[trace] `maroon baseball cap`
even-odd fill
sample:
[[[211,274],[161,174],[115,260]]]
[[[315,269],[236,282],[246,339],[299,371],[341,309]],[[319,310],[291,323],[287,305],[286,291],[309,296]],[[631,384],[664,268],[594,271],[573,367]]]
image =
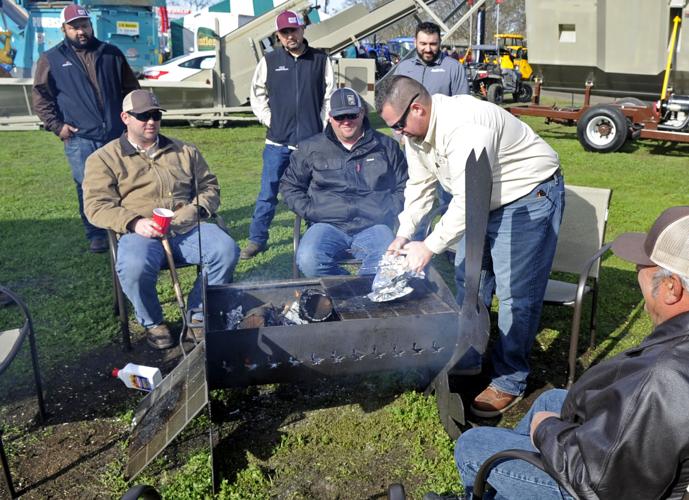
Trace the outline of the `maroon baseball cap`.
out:
[[[304,26],[301,16],[296,13],[292,11],[287,10],[280,13],[276,18],[275,25],[276,23],[276,31],[292,28],[294,29],[299,28]]]
[[[90,16],[87,10],[83,6],[72,4],[67,6],[61,11],[60,18],[62,24],[69,23],[77,19],[85,18],[90,20]]]
[[[623,259],[636,264],[650,266],[660,266],[674,273],[689,277],[689,206],[677,206],[665,210],[656,220],[650,230],[646,233],[625,233],[616,238],[612,245],[612,250],[614,254]]]

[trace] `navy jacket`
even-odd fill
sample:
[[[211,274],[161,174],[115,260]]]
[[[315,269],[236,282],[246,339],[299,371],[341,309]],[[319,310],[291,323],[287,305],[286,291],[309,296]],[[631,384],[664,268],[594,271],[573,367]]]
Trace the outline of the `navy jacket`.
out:
[[[392,229],[404,203],[404,189],[408,177],[406,160],[402,151],[393,139],[372,129],[366,117],[364,123],[365,135],[349,152],[337,139],[330,125],[321,133],[299,143],[297,150],[291,154],[290,163],[281,180],[280,191],[286,203],[292,210],[310,223],[329,223],[351,235],[377,224],[386,224]]]
[[[267,139],[276,143],[286,145],[295,145],[300,141],[312,136],[323,130],[321,111],[326,89],[325,74],[325,67],[327,63],[327,55],[322,50],[310,48],[305,39],[306,51],[295,59],[286,49],[277,49],[265,55],[267,70],[266,84],[271,112],[270,126],[267,132]]]
[[[534,442],[541,454],[547,472],[558,480],[571,494],[582,499],[638,499],[681,498],[689,483],[689,313],[684,313],[661,323],[640,345],[588,369],[572,387],[563,404],[560,418],[547,418],[535,429]]]
[[[69,44],[64,41],[43,54],[41,64],[48,63],[49,68],[47,82],[35,82],[34,93],[34,108],[48,129],[54,129],[49,125],[67,123],[79,128],[75,135],[96,141],[107,142],[120,136],[125,129],[120,116],[123,97],[132,89],[123,87],[123,66],[128,64],[125,57],[117,47],[96,40],[95,54],[97,79],[103,103],[101,108],[96,92],[81,61]]]

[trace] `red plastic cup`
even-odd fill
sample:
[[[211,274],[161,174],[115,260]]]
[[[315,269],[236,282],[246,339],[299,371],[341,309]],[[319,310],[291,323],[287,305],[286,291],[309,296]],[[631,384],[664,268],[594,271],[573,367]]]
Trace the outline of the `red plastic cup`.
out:
[[[160,228],[160,232],[167,235],[174,213],[173,211],[165,208],[155,208],[153,211],[153,215],[152,219]]]

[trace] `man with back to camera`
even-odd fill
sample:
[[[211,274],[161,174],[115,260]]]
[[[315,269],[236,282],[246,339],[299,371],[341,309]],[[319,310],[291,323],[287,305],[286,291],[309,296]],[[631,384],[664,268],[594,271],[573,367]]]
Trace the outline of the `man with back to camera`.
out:
[[[122,104],[121,119],[127,128],[120,138],[112,141],[92,154],[87,160],[84,187],[85,212],[93,223],[121,234],[118,246],[116,270],[124,292],[134,306],[136,318],[145,329],[147,344],[156,349],[165,349],[174,346],[176,342],[164,320],[156,289],[158,274],[166,259],[160,238],[164,236],[159,225],[151,219],[154,208],[166,208],[174,211],[168,238],[175,262],[186,264],[200,264],[201,254],[209,285],[230,283],[240,250],[233,239],[215,224],[198,223],[198,217],[206,218],[215,213],[220,203],[218,181],[195,146],[159,134],[162,109],[154,95],[146,90],[135,90],[126,96]],[[187,302],[189,309],[202,306],[201,287],[202,275],[199,274]],[[200,329],[191,327],[191,332],[199,342],[203,335]]]
[[[465,273],[464,265],[465,183],[464,171],[468,156],[475,150],[477,158],[485,148],[491,166],[493,185],[481,282],[482,299],[489,308],[494,290],[499,300],[498,327],[501,334],[492,351],[492,382],[472,401],[471,410],[477,416],[487,418],[498,416],[519,401],[525,390],[529,370],[528,357],[539,326],[542,303],[556,247],[564,202],[564,183],[557,153],[526,124],[498,106],[466,95],[449,97],[438,94],[431,97],[419,82],[405,76],[393,76],[377,88],[376,105],[381,118],[397,133],[405,135],[409,178],[405,191],[405,208],[399,217],[400,227],[388,251],[406,254],[408,264],[414,270],[422,270],[433,257],[458,243],[455,262],[458,304],[463,304]],[[433,205],[433,188],[438,182],[453,196],[447,210],[425,241],[409,241]],[[475,366],[463,366],[461,370],[475,372],[482,362],[475,358]]]
[[[84,213],[82,184],[84,176],[85,161],[89,155],[109,141],[120,136],[124,129],[120,116],[122,99],[131,91],[139,88],[139,84],[122,52],[115,46],[96,39],[88,12],[81,5],[67,5],[61,12],[62,30],[65,36],[63,41],[40,56],[36,66],[32,94],[34,110],[42,121],[45,129],[54,133],[64,142],[64,149],[76,186],[80,214],[91,252],[98,253],[108,251],[106,232],[90,223]]]
[[[253,112],[267,129],[260,188],[249,231],[249,241],[241,252],[241,259],[251,259],[266,249],[269,235],[269,228],[275,213],[280,180],[289,162],[290,155],[300,141],[321,132],[327,120],[329,97],[334,88],[334,73],[327,55],[324,51],[310,47],[304,36],[304,23],[300,16],[292,11],[284,11],[276,17],[276,35],[282,47],[266,53],[257,66],[252,81],[250,99]]]
[[[349,253],[362,261],[359,274],[375,274],[380,258],[394,238],[392,228],[404,202],[403,194],[407,176],[406,160],[397,143],[391,138],[371,128],[366,112],[366,105],[355,91],[349,88],[340,88],[331,95],[329,123],[324,132],[299,143],[299,147],[291,156],[289,165],[282,178],[280,191],[286,204],[296,213],[307,221],[309,227],[300,242],[296,258],[299,269],[307,277],[348,274],[338,263]]]
[[[441,37],[440,28],[437,24],[430,22],[422,22],[417,25],[415,36],[416,55],[399,63],[395,70],[395,74],[410,77],[422,84],[430,95],[439,94],[448,96],[470,94],[468,82],[464,66],[441,50]],[[437,195],[440,206],[445,207],[449,204],[452,196],[443,189],[441,185],[437,185]],[[414,239],[422,240],[431,221],[426,218],[420,225]]]
[[[509,499],[579,498],[584,499],[630,499],[683,498],[689,484],[689,416],[686,399],[689,391],[689,226],[689,206],[667,208],[657,219],[648,233],[624,233],[613,242],[612,251],[619,257],[635,264],[639,286],[655,329],[639,345],[588,369],[569,391],[554,389],[542,393],[514,429],[479,427],[468,430],[457,439],[455,458],[469,499],[474,491],[477,470],[487,458],[500,451],[514,449],[539,452],[545,467],[545,472],[522,460],[510,459],[499,462],[488,476],[488,483],[496,490],[495,497]],[[425,499],[452,498],[431,493]]]

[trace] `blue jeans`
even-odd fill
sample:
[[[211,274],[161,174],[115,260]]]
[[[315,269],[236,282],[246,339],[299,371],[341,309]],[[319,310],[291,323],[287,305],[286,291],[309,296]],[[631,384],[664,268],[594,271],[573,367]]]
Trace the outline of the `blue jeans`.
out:
[[[134,306],[136,317],[142,326],[149,327],[161,324],[164,320],[156,289],[156,283],[160,269],[167,263],[162,244],[158,239],[145,238],[135,233],[126,233],[119,240],[116,268],[123,290]],[[209,285],[230,283],[239,255],[239,248],[233,239],[217,226],[213,224],[201,223],[201,242],[203,257],[203,268],[207,273]],[[175,236],[169,239],[175,263],[182,264],[199,264],[198,228],[195,227],[187,233]],[[190,309],[202,306],[202,275],[199,275],[188,298],[187,305]]]
[[[64,151],[72,172],[72,176],[76,186],[80,216],[85,229],[87,239],[91,240],[95,238],[107,238],[106,231],[91,224],[86,217],[84,213],[84,208],[82,184],[84,179],[85,165],[87,157],[106,143],[103,142],[90,140],[73,135],[70,139],[64,141]]]
[[[282,176],[289,163],[291,151],[288,147],[266,144],[263,153],[263,165],[260,190],[257,198],[252,220],[249,230],[249,240],[260,245],[265,245],[268,240],[270,225],[273,219],[278,201],[279,184]]]
[[[477,427],[464,432],[459,438],[455,447],[455,461],[463,481],[467,498],[472,498],[474,484],[479,468],[487,458],[500,451],[515,449],[538,452],[531,442],[530,427],[532,416],[539,411],[550,411],[559,413],[568,391],[560,389],[554,389],[543,393],[536,400],[529,411],[516,426],[514,430],[490,427]],[[545,472],[523,460],[509,459],[498,463],[491,471],[488,477],[489,484],[496,490],[494,496],[486,494],[484,498],[529,500],[572,499],[561,486]]]
[[[528,357],[539,326],[543,300],[555,251],[564,204],[564,181],[560,174],[540,184],[524,197],[490,212],[482,269],[480,295],[489,309],[493,293],[497,295],[499,302],[498,322],[499,338],[492,351],[492,385],[504,392],[518,396],[524,393],[529,372]],[[464,296],[464,266],[465,246],[463,237],[458,244],[455,265],[455,274],[457,286],[457,301],[461,306]]]
[[[418,225],[415,233],[412,239],[415,241],[423,241],[426,237],[429,231],[429,227],[433,222],[430,215],[434,212],[432,211],[425,216]],[[442,215],[446,212],[449,204],[453,197],[452,194],[444,190],[442,186],[438,183],[436,186],[436,195],[440,209],[439,215]]]
[[[297,252],[297,264],[301,272],[308,277],[338,275],[345,275],[349,273],[337,263],[348,257],[347,252],[351,251],[351,256],[362,261],[359,271],[359,275],[366,275],[375,274],[380,259],[394,238],[393,232],[388,226],[380,224],[365,229],[351,236],[332,225],[324,223],[317,223],[309,227],[300,242]]]

